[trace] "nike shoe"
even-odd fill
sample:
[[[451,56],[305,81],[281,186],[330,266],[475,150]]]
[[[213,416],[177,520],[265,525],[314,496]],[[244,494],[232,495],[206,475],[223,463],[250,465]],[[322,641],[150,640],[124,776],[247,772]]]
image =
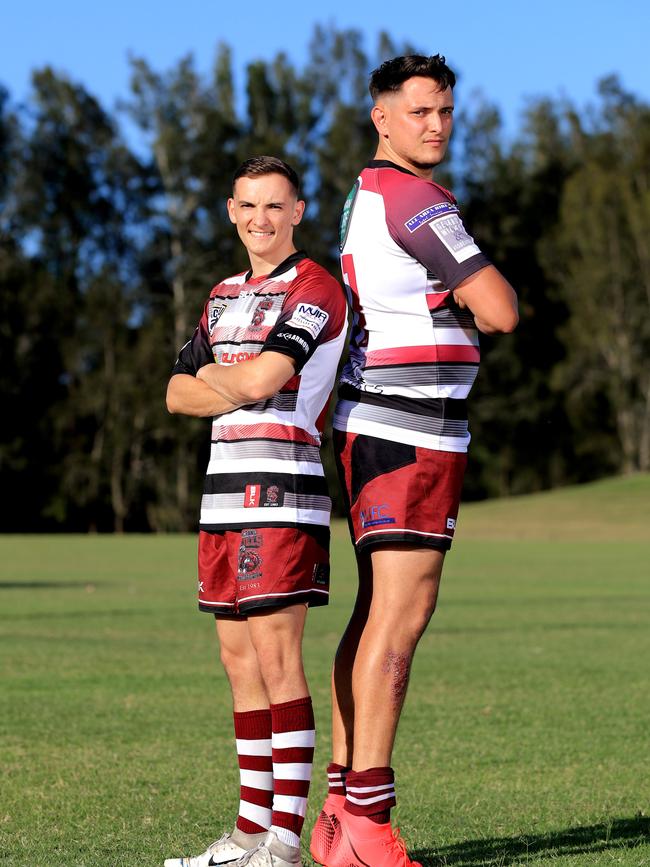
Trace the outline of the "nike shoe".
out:
[[[277,837],[273,831],[269,831],[264,841],[255,848],[245,853],[236,863],[235,867],[301,867],[300,849],[283,843]]]
[[[163,867],[215,867],[215,865],[233,864],[250,850],[254,848],[266,838],[266,832],[255,834],[246,834],[236,827],[231,833],[227,833],[210,845],[206,851],[199,856],[166,859]]]
[[[335,794],[328,794],[324,804],[313,828],[310,843],[310,853],[317,864],[324,865],[330,853],[336,832],[340,823],[339,815],[343,810],[346,796]]]
[[[329,855],[325,862],[326,867],[422,867],[419,863],[409,859],[404,841],[400,836],[398,829],[393,830],[390,823],[378,824],[366,817],[353,815],[344,810],[340,815],[340,824]]]

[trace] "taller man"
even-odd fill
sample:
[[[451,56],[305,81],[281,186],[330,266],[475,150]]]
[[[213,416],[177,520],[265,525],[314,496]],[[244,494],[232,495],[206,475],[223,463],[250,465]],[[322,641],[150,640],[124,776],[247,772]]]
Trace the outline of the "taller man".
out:
[[[347,306],[338,282],[294,246],[293,232],[304,212],[296,171],[279,159],[265,156],[249,159],[236,171],[227,210],[250,257],[250,270],[221,281],[212,289],[197,329],[180,353],[167,389],[168,410],[194,416],[213,416],[211,451],[201,506],[199,548],[199,608],[215,616],[223,663],[230,683],[234,707],[234,728],[240,773],[240,804],[235,826],[199,856],[166,860],[166,867],[201,867],[236,862],[252,867],[300,865],[300,834],[304,819],[314,746],[314,717],[302,662],[302,636],[308,606],[328,603],[330,502],[319,451],[325,413],[345,336]]]
[[[478,330],[488,334],[513,331],[518,321],[516,293],[466,232],[454,196],[432,180],[432,170],[445,156],[453,123],[455,77],[442,56],[413,55],[385,61],[371,76],[372,118],[379,137],[375,159],[362,171],[345,204],[341,225],[341,267],[353,317],[349,361],[343,372],[334,419],[335,447],[358,561],[359,587],[355,608],[337,652],[333,672],[333,761],[328,768],[330,792],[312,835],[312,855],[328,867],[406,867],[412,863],[389,822],[395,795],[391,755],[415,649],[435,609],[444,558],[454,535],[469,440],[466,399],[477,373],[479,360]]]

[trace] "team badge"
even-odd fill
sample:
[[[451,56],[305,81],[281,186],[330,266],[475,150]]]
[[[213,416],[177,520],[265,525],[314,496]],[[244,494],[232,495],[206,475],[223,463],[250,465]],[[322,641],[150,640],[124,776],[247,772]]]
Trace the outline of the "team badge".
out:
[[[265,298],[259,302],[253,313],[250,330],[260,330],[265,319],[266,313],[269,310],[273,308],[273,301],[269,298]]]
[[[262,556],[259,549],[263,546],[263,536],[253,529],[244,529],[241,534],[241,541],[239,549],[238,566],[238,580],[245,581],[255,580],[260,578],[262,573]]]

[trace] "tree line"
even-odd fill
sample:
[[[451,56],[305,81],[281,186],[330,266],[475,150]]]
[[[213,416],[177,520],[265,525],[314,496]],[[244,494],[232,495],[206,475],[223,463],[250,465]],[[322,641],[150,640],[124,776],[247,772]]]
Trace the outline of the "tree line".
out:
[[[30,99],[18,106],[0,85],[0,338],[4,403],[0,456],[2,531],[168,531],[194,528],[208,445],[208,421],[169,417],[164,406],[165,386],[178,349],[189,338],[211,285],[248,265],[225,210],[232,174],[243,159],[262,152],[286,157],[303,175],[308,208],[296,242],[338,277],[337,217],[359,169],[372,155],[375,136],[369,120],[368,72],[385,58],[414,50],[381,34],[374,51],[367,51],[361,32],[316,26],[305,65],[297,66],[284,53],[248,64],[238,89],[229,45],[220,44],[210,76],[199,74],[190,55],[162,73],[141,58],[132,58],[130,96],[110,112],[85,87],[48,67],[33,71]],[[543,98],[527,104],[517,135],[506,137],[497,106],[475,94],[459,107],[450,156],[435,177],[458,196],[467,227],[519,292],[521,323],[514,335],[482,340],[483,366],[470,402],[471,460],[465,487],[466,499],[517,494],[650,467],[650,105],[624,89],[615,76],[599,81],[595,104],[580,110],[569,102]],[[326,441],[325,462],[336,495],[332,456]]]

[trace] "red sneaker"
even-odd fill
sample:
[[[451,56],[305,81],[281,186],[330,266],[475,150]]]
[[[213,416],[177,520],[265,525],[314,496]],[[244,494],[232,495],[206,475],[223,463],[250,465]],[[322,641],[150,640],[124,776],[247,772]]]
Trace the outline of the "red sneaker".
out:
[[[344,810],[339,816],[340,826],[332,846],[329,857],[325,862],[326,867],[422,867],[419,863],[409,859],[404,841],[399,835],[399,829],[393,830],[390,823],[378,824],[365,817],[353,815]]]
[[[343,811],[345,800],[345,795],[328,794],[323,806],[312,831],[310,846],[310,851],[314,861],[318,864],[324,865],[332,847],[333,840],[340,824],[340,815]]]

